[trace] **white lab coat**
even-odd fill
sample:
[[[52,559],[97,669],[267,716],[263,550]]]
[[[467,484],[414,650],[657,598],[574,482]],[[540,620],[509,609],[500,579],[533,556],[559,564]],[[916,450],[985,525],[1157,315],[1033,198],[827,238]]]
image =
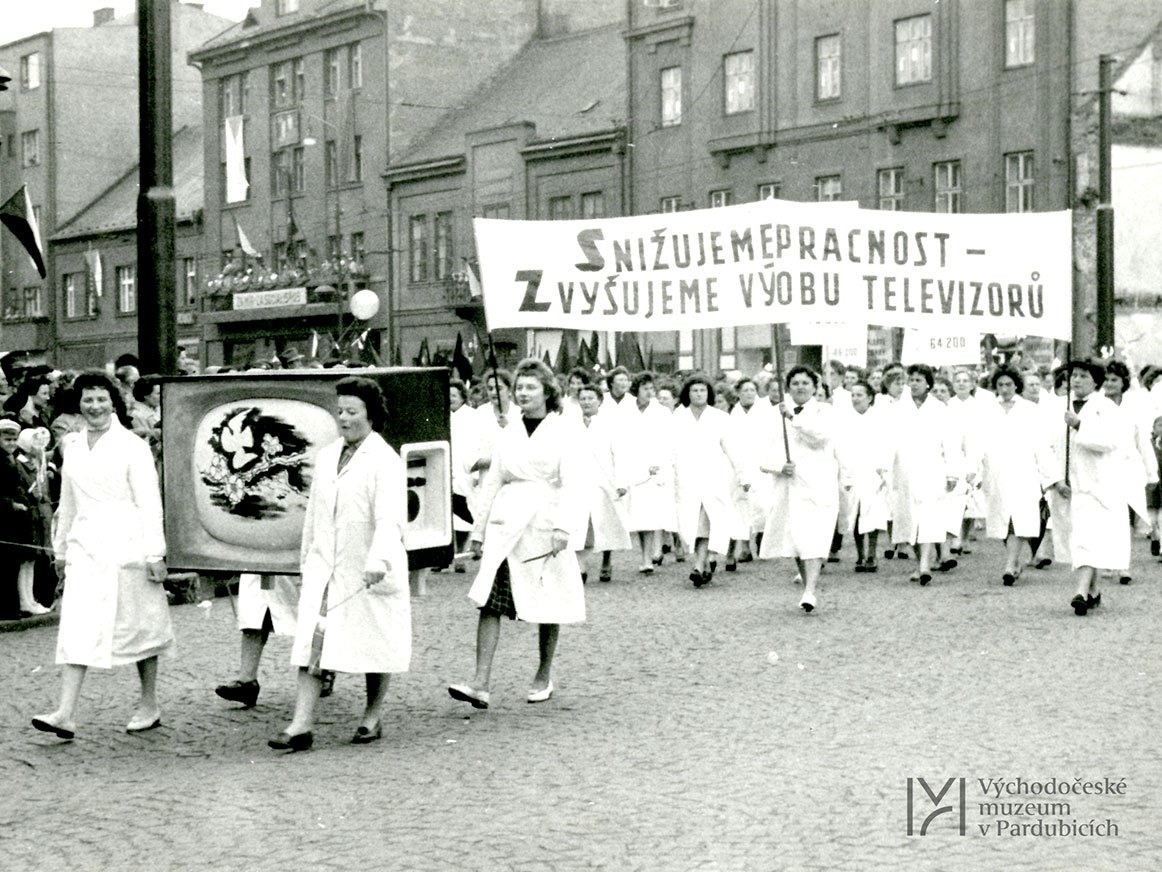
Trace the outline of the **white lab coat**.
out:
[[[520,620],[543,624],[577,623],[585,619],[584,593],[576,553],[567,549],[549,557],[554,529],[565,531],[573,543],[584,533],[586,502],[577,464],[581,449],[576,443],[576,423],[552,411],[544,418],[530,438],[520,417],[512,416],[495,441],[491,465],[482,485],[481,506],[473,532],[473,539],[484,543],[477,576],[467,595],[478,607],[487,603],[499,566],[508,560],[514,606]]]
[[[451,480],[453,494],[464,497],[471,512],[477,477],[472,468],[480,457],[481,421],[478,411],[465,404],[451,414],[450,418],[452,467]],[[453,520],[454,529],[459,532],[469,532],[472,525],[455,514]]]
[[[242,573],[239,577],[239,590],[237,600],[237,622],[239,630],[261,631],[269,610],[274,634],[294,636],[297,629],[297,617],[299,593],[299,578],[287,575],[267,575],[266,587],[263,586],[263,576],[256,573]]]
[[[896,450],[893,471],[895,490],[894,496],[892,538],[894,542],[911,544],[944,542],[948,531],[947,478],[961,479],[963,459],[955,430],[951,424],[946,406],[930,394],[919,408],[908,395],[893,404],[889,413],[890,438],[894,440]]]
[[[1074,568],[1085,566],[1103,569],[1121,569],[1130,566],[1130,529],[1128,507],[1145,517],[1144,490],[1141,478],[1132,474],[1135,448],[1132,442],[1132,426],[1117,406],[1098,390],[1087,397],[1079,413],[1080,425],[1072,434],[1070,469],[1072,537],[1072,560]]]
[[[407,556],[402,537],[406,521],[406,473],[398,454],[374,431],[363,440],[342,470],[337,467],[344,441],[339,439],[319,450],[305,518],[301,551],[302,587],[299,605],[297,631],[291,654],[292,665],[308,666],[312,640],[325,588],[327,592],[327,612],[320,668],[351,673],[405,673],[411,662],[411,616]],[[363,572],[386,572],[382,581],[365,589]]]
[[[736,441],[747,479],[751,484],[749,491],[744,491],[740,486],[736,486],[733,494],[737,511],[748,526],[748,535],[762,532],[772,509],[774,497],[774,483],[770,476],[759,471],[771,432],[777,430],[781,433],[778,410],[765,398],[758,398],[747,411],[739,402],[731,411],[731,423],[735,429]]]
[[[704,509],[709,522],[709,547],[712,552],[725,553],[734,534],[742,525],[730,494],[737,480],[746,481],[746,472],[738,455],[730,429],[730,419],[726,412],[707,406],[697,419],[687,406],[676,409],[673,416],[677,494],[678,528],[687,548],[693,549],[698,535],[700,513]]]
[[[63,437],[62,487],[53,540],[55,557],[67,563],[55,662],[104,668],[140,661],[171,650],[174,639],[164,586],[148,580],[147,563],[163,559],[165,554],[161,499],[153,457],[146,442],[126,429],[114,418],[108,431],[90,449],[86,430]]]
[[[851,506],[843,519],[846,530],[860,535],[886,529],[891,516],[890,507],[891,470],[894,457],[887,431],[888,415],[884,413],[885,406],[872,406],[862,415],[852,410],[840,414],[837,441],[842,477],[845,471],[852,488],[847,496]],[[841,505],[845,497],[841,494]]]
[[[1040,532],[1040,503],[1043,479],[1051,475],[1051,460],[1044,435],[1044,413],[1034,404],[1018,396],[1014,400],[1012,408],[1006,411],[998,400],[988,403],[977,401],[982,455],[982,489],[985,507],[986,534],[989,538],[1006,539],[1011,522],[1015,536],[1034,539]]]
[[[617,406],[607,397],[603,402],[598,416],[609,422],[614,451],[615,468],[614,473],[617,487],[625,488],[624,506],[626,529],[631,532],[647,532],[666,529],[673,523],[674,515],[673,415],[653,399],[644,410],[639,409],[633,397]],[[659,471],[651,476],[649,468],[657,466]]]
[[[593,533],[592,549],[600,551],[625,550],[632,547],[625,520],[625,498],[619,497],[614,476],[614,441],[616,428],[611,416],[601,409],[591,419],[568,417],[569,422],[577,428],[578,467],[584,494],[586,523],[571,536],[570,549],[581,550],[585,548],[590,525]]]
[[[826,558],[830,549],[839,510],[839,466],[835,441],[835,409],[812,398],[803,405],[800,413],[787,421],[787,434],[791,460],[796,468],[793,475],[770,474],[774,482],[772,508],[766,523],[759,558],[792,557],[803,559]],[[763,466],[780,471],[787,459],[782,437],[782,425],[776,420],[767,440],[767,456]]]

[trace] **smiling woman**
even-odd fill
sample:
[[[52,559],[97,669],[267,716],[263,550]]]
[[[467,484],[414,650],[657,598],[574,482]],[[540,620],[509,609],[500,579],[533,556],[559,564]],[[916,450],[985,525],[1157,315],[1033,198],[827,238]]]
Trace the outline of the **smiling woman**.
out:
[[[55,712],[32,719],[34,728],[71,740],[75,729],[74,712],[88,667],[106,668],[131,663],[136,664],[141,682],[141,698],[127,728],[132,733],[160,726],[160,712],[155,694],[158,655],[172,649],[173,633],[163,586],[166,575],[161,499],[153,458],[146,443],[124,427],[120,418],[124,410],[118,389],[103,373],[83,373],[74,383],[86,429],[62,439],[62,486],[53,544],[59,573],[65,579],[56,658],[63,666],[61,700]]]

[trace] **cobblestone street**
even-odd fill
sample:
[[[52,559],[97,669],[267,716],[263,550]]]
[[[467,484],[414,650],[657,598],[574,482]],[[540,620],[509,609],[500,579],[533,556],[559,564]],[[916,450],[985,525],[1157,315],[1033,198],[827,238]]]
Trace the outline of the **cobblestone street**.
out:
[[[287,755],[269,751],[265,740],[286,725],[294,698],[288,639],[272,639],[261,671],[262,695],[254,710],[240,710],[214,697],[213,686],[234,676],[239,646],[229,600],[174,608],[179,650],[161,666],[163,728],[139,736],[125,734],[137,683],[132,668],[90,675],[85,687],[76,742],[61,743],[28,727],[29,717],[55,705],[54,626],[0,635],[6,668],[2,715],[3,869],[293,870],[321,869],[580,870],[1158,869],[1162,859],[1158,618],[1161,568],[1136,541],[1137,577],[1130,587],[1106,584],[1103,606],[1081,620],[1067,607],[1073,589],[1065,569],[1027,570],[1013,589],[1000,586],[1000,547],[980,541],[966,565],[923,588],[906,581],[915,562],[882,561],[878,576],[852,574],[850,550],[825,576],[818,612],[801,614],[788,563],[750,563],[696,591],[679,564],[640,578],[625,555],[617,557],[614,583],[588,585],[589,622],[562,630],[553,701],[534,707],[524,701],[535,665],[536,633],[531,627],[506,623],[495,665],[492,709],[479,713],[447,697],[445,684],[471,678],[476,613],[464,598],[469,576],[435,575],[414,605],[414,667],[391,686],[383,740],[363,748],[347,744],[361,705],[362,680],[341,674],[333,698],[322,701],[314,751]],[[1003,802],[1067,801],[1070,809],[1044,818],[1116,823],[1117,836],[998,836],[980,781],[1125,781],[1124,795],[1001,796]],[[935,807],[916,784],[915,836],[908,835],[907,778],[923,778],[937,792],[949,778],[966,778],[966,835],[958,835],[956,812],[935,817],[923,838],[919,827]],[[957,805],[954,787],[942,802]]]

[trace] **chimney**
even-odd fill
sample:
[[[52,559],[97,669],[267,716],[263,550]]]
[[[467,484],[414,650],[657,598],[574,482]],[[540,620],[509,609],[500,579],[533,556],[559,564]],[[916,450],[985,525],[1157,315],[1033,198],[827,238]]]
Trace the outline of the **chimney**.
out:
[[[93,26],[98,27],[113,20],[115,16],[115,10],[111,7],[105,7],[94,10],[93,15]]]

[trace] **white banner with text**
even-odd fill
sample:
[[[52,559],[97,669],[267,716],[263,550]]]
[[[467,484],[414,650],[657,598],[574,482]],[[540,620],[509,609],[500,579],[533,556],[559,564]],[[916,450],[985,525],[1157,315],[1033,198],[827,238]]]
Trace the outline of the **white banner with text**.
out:
[[[949,329],[1069,339],[1071,328],[1071,215],[1068,211],[1009,214],[942,214],[829,208],[826,204],[767,200],[721,208],[603,219],[557,221],[473,220],[488,327],[560,328],[581,330],[660,331],[799,321],[861,323],[936,331]]]

